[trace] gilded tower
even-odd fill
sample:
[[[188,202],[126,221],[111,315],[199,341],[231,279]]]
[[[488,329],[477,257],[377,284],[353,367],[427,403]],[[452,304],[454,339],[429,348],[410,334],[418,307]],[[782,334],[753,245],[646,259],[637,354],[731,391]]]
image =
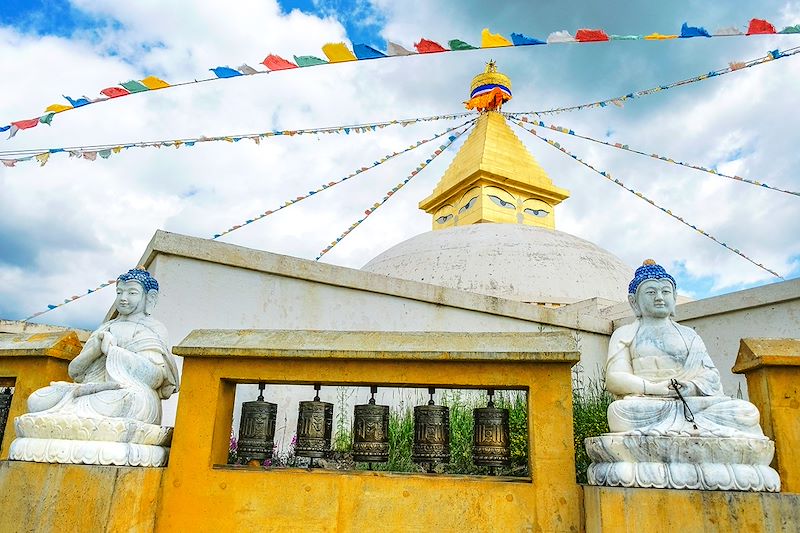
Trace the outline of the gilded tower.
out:
[[[508,77],[497,71],[494,62],[489,62],[485,71],[473,79],[467,107],[478,109],[481,113],[471,133],[455,157],[430,196],[419,203],[419,207],[433,216],[433,230],[486,222],[529,225],[555,229],[554,207],[569,196],[569,192],[556,186],[514,133],[500,112],[500,105],[511,98],[511,83]]]

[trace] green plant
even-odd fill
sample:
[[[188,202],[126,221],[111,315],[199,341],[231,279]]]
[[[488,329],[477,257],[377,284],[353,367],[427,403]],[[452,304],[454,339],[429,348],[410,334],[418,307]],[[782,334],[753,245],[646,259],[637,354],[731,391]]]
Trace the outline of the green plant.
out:
[[[334,451],[343,453],[351,451],[352,447],[352,431],[347,414],[347,410],[349,399],[354,394],[354,389],[347,387],[337,387],[337,393],[336,426],[333,438],[332,447]]]
[[[598,372],[599,377],[595,379],[586,377],[582,367],[578,363],[573,370],[573,410],[574,444],[576,471],[576,479],[578,483],[587,483],[587,469],[591,462],[586,452],[584,444],[584,439],[609,432],[607,417],[607,409],[614,398],[605,388],[605,378],[602,372]]]

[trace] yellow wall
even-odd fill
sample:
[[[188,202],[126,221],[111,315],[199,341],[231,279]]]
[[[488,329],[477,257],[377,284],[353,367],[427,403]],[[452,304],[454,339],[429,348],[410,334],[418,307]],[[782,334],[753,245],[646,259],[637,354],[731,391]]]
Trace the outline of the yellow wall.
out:
[[[775,441],[776,452],[773,464],[781,479],[781,491],[800,493],[800,339],[742,339],[736,363],[733,369],[734,373],[744,373],[747,379],[749,399],[760,411],[762,428],[767,436]]]
[[[15,335],[6,340],[0,348],[0,387],[14,386],[15,390],[0,449],[0,460],[6,460],[11,441],[15,438],[13,423],[14,418],[27,412],[27,399],[31,393],[40,388],[49,385],[51,381],[69,380],[67,369],[69,362],[80,353],[81,345],[75,332],[45,333]]]
[[[435,361],[423,354],[399,356],[376,353],[367,360],[363,354],[338,357],[321,350],[312,358],[283,356],[235,357],[188,356],[184,353],[182,392],[177,414],[175,435],[157,525],[158,531],[191,530],[285,531],[303,529],[309,531],[451,531],[455,530],[474,531],[578,531],[580,526],[580,500],[575,478],[572,441],[570,368],[578,356],[552,356],[552,362],[524,362],[499,355],[497,361],[469,361],[447,352]],[[236,382],[255,382],[359,385],[379,384],[470,387],[529,388],[529,440],[531,480],[511,481],[492,477],[319,471],[295,469],[264,470],[218,466],[226,464]]]
[[[164,468],[114,467],[46,464],[3,460],[0,464],[0,533],[21,532],[52,533],[81,532],[153,532],[161,479]]]
[[[709,491],[598,487],[584,485],[585,533],[652,532],[766,533],[799,531],[800,527],[800,494],[786,494],[721,491]]]

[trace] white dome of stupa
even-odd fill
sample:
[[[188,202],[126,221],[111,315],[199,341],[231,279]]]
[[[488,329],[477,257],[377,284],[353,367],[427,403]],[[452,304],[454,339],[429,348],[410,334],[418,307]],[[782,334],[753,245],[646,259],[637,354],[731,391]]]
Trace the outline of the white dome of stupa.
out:
[[[367,263],[362,270],[408,280],[413,280],[507,299],[543,304],[566,304],[597,297],[620,302],[626,299],[628,282],[633,278],[633,270],[611,253],[584,239],[553,229],[517,224],[479,223],[423,233],[390,248]]]

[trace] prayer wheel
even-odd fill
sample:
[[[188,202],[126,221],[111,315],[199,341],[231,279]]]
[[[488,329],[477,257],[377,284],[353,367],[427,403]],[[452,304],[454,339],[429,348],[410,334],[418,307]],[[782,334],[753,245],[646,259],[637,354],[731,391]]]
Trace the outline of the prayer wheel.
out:
[[[509,409],[495,408],[493,400],[494,390],[489,388],[488,393],[489,399],[487,407],[473,409],[474,422],[472,455],[474,463],[479,466],[490,466],[490,473],[494,474],[494,467],[510,466]]]
[[[5,427],[8,419],[13,394],[10,388],[6,387],[0,391],[0,449],[2,449],[2,445]]]
[[[377,387],[371,386],[371,397],[368,404],[355,405],[354,413],[352,459],[357,462],[387,462],[389,458],[389,436],[388,432],[389,420],[389,406],[383,405],[375,405],[375,395]]]
[[[247,462],[254,460],[262,461],[273,458],[274,439],[277,413],[277,404],[264,401],[263,392],[265,387],[264,383],[259,383],[259,394],[256,401],[243,402],[241,413],[237,451],[239,458]]]
[[[412,450],[412,460],[417,463],[428,464],[428,469],[431,473],[435,464],[440,463],[446,463],[450,462],[449,425],[449,407],[435,405],[433,398],[435,388],[429,388],[430,399],[427,405],[414,407],[414,442]]]
[[[314,401],[300,401],[297,428],[297,440],[295,448],[295,455],[300,457],[319,458],[324,458],[330,449],[332,437],[333,417],[333,404],[320,401],[319,395],[320,385],[314,385],[316,393]]]

